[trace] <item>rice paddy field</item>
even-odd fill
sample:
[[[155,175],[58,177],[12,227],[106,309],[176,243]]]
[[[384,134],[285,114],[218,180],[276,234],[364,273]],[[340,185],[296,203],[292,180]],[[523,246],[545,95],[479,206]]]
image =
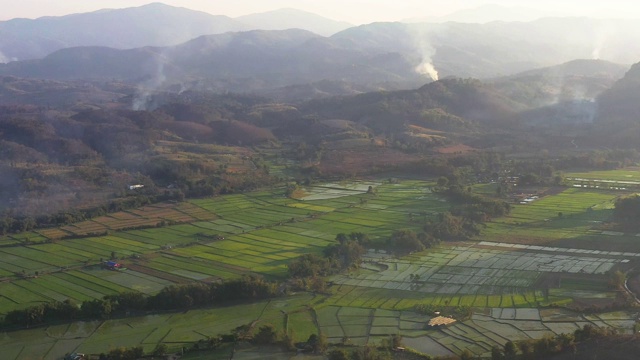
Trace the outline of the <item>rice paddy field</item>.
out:
[[[485,308],[475,311],[470,319],[443,328],[433,329],[426,325],[430,317],[411,311],[396,311],[383,309],[325,305],[323,296],[297,295],[283,299],[212,309],[202,309],[170,314],[163,314],[132,318],[65,324],[5,333],[0,339],[0,346],[3,350],[3,359],[60,359],[69,351],[97,354],[123,346],[141,346],[149,352],[159,343],[165,343],[171,351],[178,351],[183,347],[229,331],[239,326],[253,323],[256,328],[270,323],[279,331],[289,331],[293,333],[296,341],[305,341],[310,333],[324,333],[331,343],[353,345],[379,344],[393,334],[402,334],[405,345],[428,354],[446,356],[460,353],[465,348],[480,356],[488,356],[493,345],[502,345],[509,340],[514,341],[541,337],[546,334],[556,334],[572,332],[586,324],[613,327],[624,333],[629,333],[635,324],[636,313],[624,312],[613,312],[594,315],[585,315],[561,309],[511,308]],[[230,353],[226,352],[220,358],[229,358]],[[33,339],[39,339],[36,346]]]
[[[161,204],[114,214],[61,228],[44,230],[2,238],[5,245],[0,250],[0,308],[0,314],[46,301],[70,299],[78,301],[97,298],[123,291],[138,291],[151,294],[170,284],[236,278],[245,274],[258,273],[273,279],[286,277],[288,261],[306,253],[319,253],[334,240],[338,233],[363,232],[382,240],[397,228],[419,228],[419,222],[412,223],[410,214],[439,212],[449,206],[430,191],[431,182],[406,181],[399,184],[382,184],[378,182],[355,182],[314,186],[305,190],[310,199],[293,200],[283,196],[284,189],[195,200],[180,204]],[[114,254],[127,270],[114,272],[103,269],[99,265]],[[123,230],[141,222],[161,222],[171,222],[179,225],[145,228],[137,230]],[[59,240],[62,235],[99,232],[108,229],[110,235]],[[375,186],[379,191],[377,195],[367,194],[368,186]],[[7,245],[12,242],[21,242],[13,246]]]
[[[639,234],[633,233],[626,234],[602,229],[602,225],[610,221],[616,199],[624,194],[619,191],[567,188],[559,193],[541,198],[526,204],[514,204],[511,212],[508,216],[491,221],[477,239],[482,240],[513,243],[590,249],[595,250],[610,250],[626,252],[640,252]]]
[[[163,314],[124,319],[74,323],[6,333],[0,339],[0,347],[3,359],[61,359],[66,353],[75,351],[90,354],[97,354],[121,347],[143,346],[146,351],[151,352],[159,342],[167,344],[171,350],[176,351],[195,342],[229,332],[236,327],[254,322],[259,326],[272,323],[279,331],[285,330],[285,316],[288,312],[305,311],[307,305],[314,301],[310,295],[300,295],[281,300],[276,300],[212,309],[197,310],[172,314]],[[36,338],[38,345],[33,345]]]
[[[580,172],[574,172],[566,173],[565,177],[569,179],[583,179],[587,181],[607,181],[624,183],[624,182],[640,184],[640,168],[634,167],[629,168],[613,170],[611,170]],[[578,182],[581,180],[576,180],[574,181]]]
[[[607,272],[632,266],[640,257],[640,245],[637,234],[628,234],[602,229],[602,224],[610,219],[615,200],[621,191],[568,187],[525,204],[515,204],[511,215],[490,221],[475,242],[447,244],[397,259],[381,251],[369,250],[359,271],[333,277],[329,295],[300,295],[259,303],[136,318],[79,323],[6,333],[0,339],[4,359],[57,359],[66,352],[100,353],[116,347],[142,345],[148,351],[163,342],[173,349],[257,320],[257,325],[271,323],[281,330],[292,331],[301,342],[314,333],[323,332],[332,342],[359,345],[379,343],[393,334],[403,334],[406,345],[432,355],[452,355],[468,349],[477,355],[487,355],[494,344],[572,331],[585,324],[614,327],[626,332],[635,326],[635,315],[624,312],[585,316],[565,309],[571,302],[614,299],[617,294],[607,286]],[[364,232],[375,241],[385,241],[395,229],[419,230],[424,220],[450,208],[450,203],[431,191],[433,181],[405,180],[394,183],[373,180],[323,184],[306,187],[298,200],[284,197],[285,188],[195,200],[179,204],[161,204],[114,214],[65,227],[1,237],[0,246],[0,314],[46,301],[71,299],[80,302],[126,291],[154,294],[167,285],[236,278],[246,274],[259,274],[271,279],[285,279],[288,262],[305,253],[321,253],[339,233]],[[474,309],[473,317],[440,330],[426,327],[429,317],[415,312],[416,304],[440,307],[467,306]],[[104,270],[100,264],[115,255],[126,269],[121,271]],[[69,236],[104,232],[108,235],[63,239]],[[173,225],[153,227],[162,221]],[[552,284],[548,278],[563,280]]]
[[[380,308],[403,310],[410,309],[419,304],[442,306],[496,307],[521,308],[545,306],[570,302],[578,298],[615,298],[615,292],[605,287],[590,288],[584,283],[581,293],[556,289],[546,292],[536,285],[541,277],[551,274],[561,275],[574,274],[580,278],[601,277],[616,266],[626,264],[640,255],[628,253],[589,251],[577,249],[549,248],[498,243],[482,242],[463,246],[441,248],[399,259],[370,253],[366,261],[378,266],[364,266],[369,270],[354,274],[337,276],[333,281],[339,285],[336,295],[327,301],[337,305]]]

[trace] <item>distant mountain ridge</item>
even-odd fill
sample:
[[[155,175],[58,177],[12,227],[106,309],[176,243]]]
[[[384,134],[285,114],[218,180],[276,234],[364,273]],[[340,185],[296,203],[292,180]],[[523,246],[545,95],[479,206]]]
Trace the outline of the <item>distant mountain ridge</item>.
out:
[[[0,23],[0,59],[20,57],[8,50],[42,54],[43,58],[0,65],[0,75],[55,79],[119,79],[154,90],[171,85],[201,90],[261,93],[298,84],[310,94],[324,95],[326,91],[307,86],[312,83],[343,84],[337,87],[329,87],[338,94],[352,93],[352,89],[373,89],[390,90],[414,88],[434,80],[451,76],[465,78],[492,79],[563,63],[576,59],[601,59],[621,64],[630,64],[640,60],[640,22],[629,20],[610,21],[581,18],[546,18],[530,22],[474,24],[455,23],[435,24],[376,23],[349,28],[327,37],[301,29],[246,31],[252,26],[232,19],[154,3],[143,7],[33,20],[19,19]],[[296,27],[314,19],[325,25],[337,23],[309,13],[286,9],[242,18],[246,21],[264,21],[263,26]],[[598,93],[607,82],[594,81],[591,92]],[[278,24],[273,22],[290,14],[290,22]],[[559,72],[555,77],[568,78],[577,74]],[[167,45],[157,44],[181,38],[189,39]],[[287,88],[279,96],[290,97],[292,88]],[[41,35],[50,25],[49,38]],[[31,29],[29,34],[17,30]],[[73,46],[74,43],[87,43],[82,46]],[[192,36],[200,31],[208,34]],[[215,30],[224,33],[210,35]],[[237,28],[244,31],[225,31]],[[143,42],[145,46],[132,46]]]
[[[640,112],[640,100],[638,94],[640,94],[640,63],[635,63],[629,70],[624,77],[617,81],[611,88],[600,95],[598,99],[599,105],[599,113],[598,119],[600,123],[606,126],[618,127],[622,129],[633,127],[640,135],[640,122],[639,118]]]
[[[404,20],[403,22],[412,23],[430,22],[435,23],[453,22],[472,23],[486,23],[496,21],[515,22],[513,21],[525,22],[533,21],[545,17],[552,17],[562,16],[562,14],[551,11],[545,11],[519,6],[506,6],[494,4],[488,4],[473,8],[460,10],[447,15],[437,17],[431,16],[417,17]]]
[[[570,76],[598,76],[615,77],[618,79],[622,78],[628,70],[629,66],[616,63],[604,60],[594,59],[576,59],[559,65],[526,71],[512,76],[510,77],[522,77],[539,75],[541,76],[565,77]]]
[[[149,46],[171,46],[186,42],[200,36],[252,30],[281,30],[297,28],[328,36],[350,27],[350,24],[329,19],[310,13],[293,9],[284,9],[263,13],[244,16],[234,19],[227,16],[215,15],[160,3],[152,3],[144,6],[121,9],[105,9],[92,12],[56,17],[44,17],[36,19],[16,19],[0,22],[0,63],[19,60],[40,59],[60,49],[82,46],[101,46],[119,49],[128,49]]]
[[[124,49],[148,46],[166,46],[179,44],[202,35],[247,30],[248,27],[226,16],[215,16],[207,13],[165,5],[160,3],[153,3],[145,6],[124,9],[104,10],[88,13],[70,15],[59,17],[45,17],[37,19],[16,19],[0,22],[0,52],[6,60],[20,60],[41,58],[60,49],[81,46],[103,46]]]
[[[531,22],[494,22],[486,24],[449,23],[435,24],[374,23],[351,28],[330,37],[362,47],[383,49],[402,53],[418,62],[430,63],[441,76],[489,78],[509,75],[533,69],[551,66],[577,59],[600,59],[622,64],[631,64],[640,60],[640,22],[633,20],[601,20],[582,18],[545,18]]]
[[[288,8],[265,12],[247,15],[234,18],[234,20],[244,24],[250,29],[269,30],[304,29],[323,36],[330,36],[353,26],[351,23],[332,20],[309,12]]]
[[[623,77],[629,68],[628,65],[617,64],[602,60],[578,59],[554,66],[531,70],[516,74],[486,81],[507,95],[530,108],[553,106],[563,102],[592,102],[601,94],[613,86],[616,81]]]
[[[79,47],[60,50],[42,59],[4,64],[0,64],[0,74],[34,78],[65,79],[120,79],[157,89],[162,85],[192,82],[197,83],[200,89],[219,91],[251,92],[256,90],[328,80],[342,80],[356,83],[399,82],[416,86],[429,80],[416,74],[410,61],[400,54],[361,49],[338,45],[328,39],[304,30],[292,29],[279,31],[253,31],[204,36],[176,46],[168,47],[147,47],[125,50],[120,50],[104,47]]]

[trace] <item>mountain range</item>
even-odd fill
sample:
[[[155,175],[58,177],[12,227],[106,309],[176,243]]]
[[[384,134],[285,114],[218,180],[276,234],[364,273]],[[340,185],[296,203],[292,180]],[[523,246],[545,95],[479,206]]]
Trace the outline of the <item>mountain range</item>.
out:
[[[209,15],[155,3],[143,7],[33,20],[12,20],[0,24],[0,29],[12,28],[16,34],[21,26],[31,29],[32,39],[50,27],[50,39],[62,36],[73,25],[87,30],[74,39],[66,34],[68,43],[56,42],[61,48],[41,58],[0,64],[1,104],[25,103],[58,107],[72,104],[79,109],[109,106],[122,107],[125,102],[134,110],[155,109],[163,105],[157,94],[180,94],[186,91],[213,93],[248,93],[299,105],[303,114],[350,120],[377,133],[398,132],[405,134],[406,126],[423,127],[437,131],[467,134],[482,122],[508,127],[515,123],[549,127],[558,124],[591,123],[598,119],[627,118],[636,110],[623,89],[636,84],[632,80],[637,66],[621,81],[630,64],[640,57],[640,28],[633,20],[612,22],[582,18],[546,18],[530,22],[493,22],[485,24],[446,23],[442,24],[376,23],[347,28],[328,37],[303,29],[271,30],[250,30],[249,22],[267,28],[277,28],[272,21],[287,17],[290,22],[280,23],[280,27],[293,27],[315,21],[332,32],[348,25],[289,9],[234,19]],[[120,31],[132,31],[136,36],[112,36],[106,26],[115,22],[121,25]],[[164,35],[185,22],[190,24],[169,37]],[[156,33],[152,28],[164,22],[165,31]],[[88,43],[92,46],[68,46],[73,41]],[[224,33],[191,37],[203,31]],[[9,37],[1,37],[0,45],[7,46]],[[583,60],[599,56],[607,60]]]
[[[290,8],[285,8],[272,11],[241,16],[234,19],[239,22],[254,30],[269,30],[304,29],[323,36],[330,36],[353,26],[349,23],[330,19],[308,12]]]
[[[496,21],[517,22],[526,22],[535,20],[546,17],[556,17],[563,16],[563,14],[551,10],[545,11],[519,6],[506,6],[495,4],[488,4],[473,8],[460,10],[444,16],[435,16],[417,17],[406,19],[402,22],[413,23],[421,23],[425,22],[434,23],[456,22],[465,23],[486,23]]]
[[[625,66],[597,60],[577,60],[560,65],[489,80],[446,78],[409,90],[373,91],[338,81],[326,81],[277,89],[275,93],[283,99],[293,97],[298,103],[285,103],[254,95],[220,94],[211,91],[172,89],[142,93],[139,86],[116,80],[48,80],[0,75],[0,151],[3,155],[3,178],[12,180],[0,189],[0,198],[27,211],[41,210],[42,188],[35,187],[19,199],[15,199],[16,187],[27,176],[12,164],[28,164],[41,183],[50,183],[46,195],[75,204],[90,199],[75,193],[95,194],[94,184],[77,180],[84,172],[64,171],[70,178],[64,181],[44,173],[42,163],[61,168],[104,165],[110,174],[123,171],[142,174],[165,186],[187,177],[201,178],[204,166],[210,171],[208,144],[232,146],[240,152],[249,152],[252,145],[263,144],[280,154],[282,144],[293,148],[293,157],[302,163],[304,173],[316,171],[335,175],[414,165],[423,155],[481,149],[496,151],[572,151],[576,149],[635,148],[640,132],[636,94],[640,91],[640,65],[635,65],[624,74]],[[270,40],[282,48],[324,38],[302,30],[279,31],[281,38]],[[302,87],[311,92],[325,92],[326,97],[295,97]],[[243,40],[250,44],[266,32],[256,31]],[[65,201],[51,201],[55,209],[64,208]],[[176,150],[168,151],[163,147],[181,143]],[[184,162],[184,151],[197,161]],[[334,91],[344,92],[342,96],[327,96]],[[97,182],[105,178],[101,173],[94,176]],[[106,196],[114,191],[105,188],[101,194]],[[202,37],[201,42],[210,43],[210,37]],[[223,147],[225,157],[232,147]]]
[[[271,30],[283,30],[291,28],[301,28],[323,35],[328,36],[352,26],[350,24],[329,19],[303,11],[292,9],[284,9],[245,16],[234,19],[227,16],[213,15],[203,12],[157,3],[153,3],[145,6],[121,9],[107,9],[94,12],[55,17],[44,17],[36,19],[16,19],[0,22],[0,62],[35,59],[42,58],[60,49],[81,46],[101,46],[119,49],[127,49],[148,46],[168,46],[180,44],[200,36],[258,29]]]
[[[350,28],[328,38],[303,30],[258,30],[202,36],[177,45],[161,47],[148,46],[124,50],[111,47],[91,46],[65,48],[37,60],[11,62],[0,66],[0,75],[62,79],[121,79],[155,89],[176,84],[218,91],[251,92],[323,81],[344,81],[360,86],[374,86],[384,89],[411,88],[437,78],[450,76],[484,78],[505,76],[537,68],[559,64],[579,58],[592,58],[598,52],[602,58],[622,64],[629,64],[640,58],[640,43],[640,33],[631,31],[639,27],[634,23],[622,21],[617,24],[620,37],[612,36],[594,44],[599,21],[584,19],[544,19],[529,23],[449,24],[420,24],[378,23]]]
[[[60,49],[82,46],[95,46],[122,49],[175,46],[200,36],[252,30],[282,30],[294,28],[303,29],[325,37],[335,46],[366,48],[374,47],[380,52],[397,52],[417,58],[419,62],[432,60],[437,70],[445,75],[485,77],[510,74],[539,67],[553,65],[579,58],[593,58],[628,64],[636,62],[640,57],[640,27],[636,20],[601,20],[582,18],[547,18],[526,22],[493,22],[485,24],[453,22],[437,23],[375,23],[353,27],[349,24],[321,17],[307,12],[291,9],[284,9],[239,17],[234,19],[156,3],[145,6],[55,17],[45,17],[33,20],[17,19],[0,22],[0,61],[40,59]]]

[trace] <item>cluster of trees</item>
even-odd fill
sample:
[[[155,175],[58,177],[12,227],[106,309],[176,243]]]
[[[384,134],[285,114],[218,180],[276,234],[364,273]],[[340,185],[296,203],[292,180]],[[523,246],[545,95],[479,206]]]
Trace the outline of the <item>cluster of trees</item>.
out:
[[[494,217],[506,216],[511,211],[511,206],[506,202],[501,200],[493,199],[477,194],[472,193],[470,189],[457,185],[453,185],[442,192],[458,205],[454,206],[450,211],[441,213],[434,219],[429,220],[423,227],[425,233],[424,238],[446,241],[466,240],[478,234],[480,225]]]
[[[204,197],[228,194],[245,191],[250,191],[262,187],[274,184],[277,179],[269,175],[268,168],[264,167],[250,173],[227,173],[210,176],[199,180],[187,179],[183,179],[177,182],[177,188],[183,192],[186,197]]]
[[[324,288],[324,282],[321,277],[341,272],[353,268],[357,268],[362,261],[362,257],[366,251],[364,246],[369,243],[369,239],[366,234],[358,232],[354,232],[348,235],[341,233],[336,236],[337,243],[326,248],[322,257],[315,254],[305,254],[292,261],[288,265],[289,275],[304,288],[310,287],[316,291],[322,291]]]
[[[479,223],[463,215],[455,215],[450,212],[442,212],[434,219],[429,220],[423,227],[423,229],[428,236],[444,241],[451,241],[466,240],[474,236],[479,234]]]
[[[137,360],[145,357],[145,353],[142,346],[138,346],[129,348],[121,347],[110,350],[108,353],[102,353],[98,355],[98,360]],[[167,354],[168,350],[168,345],[160,343],[156,346],[152,352],[147,354],[149,356],[156,357],[161,357]]]
[[[254,276],[246,276],[238,280],[227,281],[222,283],[214,283],[210,284],[200,283],[178,286],[170,286],[165,288],[157,294],[148,298],[148,310],[161,310],[180,309],[203,306],[225,304],[238,301],[257,300],[273,297],[277,295],[278,283],[267,281],[260,277]]]
[[[496,217],[500,217],[509,214],[511,208],[510,204],[502,200],[489,198],[480,194],[473,193],[470,188],[465,188],[459,185],[450,186],[444,193],[444,194],[454,202],[462,204],[454,208],[454,213],[458,213],[467,217],[476,222],[484,222]]]
[[[351,351],[343,349],[337,349],[333,350],[328,353],[328,359],[331,360],[390,360],[393,358],[391,352],[386,349],[380,349],[375,347],[369,346],[364,346]]]
[[[81,313],[80,309],[76,303],[68,299],[62,302],[55,301],[57,302],[44,303],[21,310],[14,310],[7,313],[4,319],[4,323],[8,325],[28,326],[59,321],[71,321],[80,317]]]
[[[331,351],[327,354],[329,360],[389,360],[394,358],[394,357],[391,351],[395,351],[404,346],[402,336],[395,334],[397,335],[392,335],[382,341],[381,345],[377,347],[369,346],[369,345],[350,350],[337,348]],[[425,355],[414,353],[416,358],[421,358],[427,360],[432,358]]]
[[[551,157],[547,151],[543,150],[540,154],[528,159],[513,160],[507,163],[503,164],[504,169],[508,168],[511,174],[519,177],[519,185],[561,185],[564,179],[558,172],[570,169],[588,169],[609,170],[631,165],[637,163],[640,159],[640,153],[635,149],[630,149],[626,150],[602,150],[585,152],[578,155],[567,155],[556,157]]]
[[[45,303],[19,310],[14,310],[7,313],[4,319],[4,325],[14,327],[31,326],[60,321],[72,321],[78,319],[103,319],[118,315],[125,315],[132,312],[140,313],[166,310],[187,309],[195,307],[225,304],[240,301],[251,301],[269,298],[277,295],[278,284],[263,279],[255,276],[246,276],[241,279],[212,284],[198,283],[183,285],[174,285],[165,288],[155,295],[150,296],[135,292],[128,292],[83,302],[80,306],[70,300],[59,302]]]
[[[417,234],[411,230],[403,229],[394,231],[391,237],[387,241],[387,250],[398,255],[405,255],[417,251],[421,251],[432,247],[438,244],[439,240],[430,234],[425,232]]]
[[[103,353],[99,355],[99,360],[135,360],[140,359],[145,356],[143,346],[136,346],[138,347],[124,348],[125,347],[117,348],[112,350],[107,353]],[[155,351],[153,355],[164,355],[162,354],[155,354]]]
[[[617,199],[615,203],[614,213],[613,216],[615,221],[627,227],[634,228],[640,228],[640,195],[637,194]]]
[[[10,211],[0,214],[0,235],[4,235],[10,233],[16,233],[41,228],[45,228],[62,226],[90,219],[111,213],[139,207],[152,203],[164,201],[184,201],[185,195],[180,191],[165,191],[154,195],[147,195],[141,194],[129,196],[116,200],[100,206],[84,209],[76,209],[64,211],[53,214],[44,214],[32,217],[24,215],[16,214]]]
[[[494,346],[491,353],[491,360],[523,360],[546,359],[553,355],[568,352],[577,353],[577,343],[604,338],[617,335],[615,329],[604,327],[598,327],[588,324],[576,330],[571,334],[561,334],[553,336],[548,335],[541,338],[515,342],[509,341],[502,348],[498,346]],[[470,359],[474,357],[466,357]]]
[[[311,334],[305,343],[295,343],[295,338],[293,332],[280,331],[272,324],[268,323],[263,325],[256,329],[257,322],[241,325],[233,329],[230,333],[220,334],[202,339],[193,344],[191,348],[182,350],[192,351],[216,349],[225,344],[229,344],[236,343],[240,341],[247,342],[251,342],[257,345],[278,345],[291,351],[300,350],[317,354],[323,354],[327,349],[329,345],[327,337],[323,334]]]

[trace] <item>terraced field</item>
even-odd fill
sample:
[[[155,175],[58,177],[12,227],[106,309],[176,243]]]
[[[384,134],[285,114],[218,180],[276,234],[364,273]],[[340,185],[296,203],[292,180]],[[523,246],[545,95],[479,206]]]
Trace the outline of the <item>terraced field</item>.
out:
[[[492,346],[510,340],[537,338],[545,334],[570,332],[585,324],[614,327],[626,333],[635,326],[635,314],[623,312],[585,316],[559,307],[578,301],[611,301],[618,295],[608,287],[607,272],[630,267],[640,259],[640,248],[636,234],[622,234],[601,229],[601,222],[609,220],[613,203],[620,192],[600,189],[570,188],[526,204],[516,204],[510,216],[490,222],[475,242],[449,244],[397,259],[381,251],[369,251],[359,272],[332,277],[331,295],[301,295],[267,302],[119,320],[82,323],[6,333],[0,341],[6,359],[52,358],[73,350],[96,354],[117,346],[143,345],[148,351],[161,341],[173,349],[259,319],[258,324],[271,323],[281,330],[292,331],[301,342],[313,333],[324,332],[332,342],[359,345],[378,343],[396,333],[404,336],[406,345],[433,355],[452,355],[467,349],[478,355],[487,355]],[[72,299],[78,302],[130,290],[152,294],[171,284],[229,279],[256,272],[274,280],[286,277],[286,263],[304,253],[320,253],[339,233],[364,232],[375,241],[384,241],[395,229],[419,229],[424,220],[450,208],[450,204],[429,190],[434,183],[404,180],[399,183],[372,181],[324,184],[304,189],[305,196],[300,199],[285,198],[283,189],[194,200],[181,204],[167,204],[119,213],[63,228],[13,235],[0,240],[0,313],[48,301]],[[440,307],[467,306],[475,309],[472,318],[439,330],[426,327],[429,317],[415,312],[416,304]],[[115,255],[127,270],[111,271],[103,269],[99,263]],[[69,235],[96,232],[108,229],[108,235],[59,240]],[[164,221],[173,225],[125,231],[134,224],[145,225]],[[371,185],[376,194],[367,193]]]
[[[629,234],[610,232],[599,229],[603,223],[610,221],[615,201],[622,194],[616,191],[568,188],[557,194],[544,197],[526,204],[515,204],[510,215],[490,222],[479,237],[480,240],[499,242],[553,246],[599,250],[609,250],[627,252],[636,252],[639,248],[637,244],[638,234]]]
[[[119,213],[64,227],[6,237],[1,241],[22,243],[0,248],[0,275],[5,281],[0,284],[0,314],[44,301],[71,299],[81,301],[130,290],[153,293],[170,284],[236,278],[248,273],[259,273],[271,278],[286,277],[286,263],[304,253],[319,253],[334,240],[337,233],[359,231],[375,238],[384,238],[397,228],[418,227],[420,222],[409,222],[413,213],[431,213],[445,209],[448,205],[429,192],[431,184],[419,181],[406,181],[400,184],[382,184],[374,182],[327,184],[306,189],[309,194],[326,194],[314,200],[293,200],[283,196],[284,189],[190,201],[182,204],[161,204]],[[126,273],[103,270],[99,264],[113,255],[127,268]],[[131,226],[134,221],[153,222],[180,222],[178,225],[119,231]],[[98,231],[109,230],[109,235],[63,240],[55,240],[65,236]],[[377,186],[378,195],[367,194],[368,186]],[[88,283],[97,284],[79,292]]]
[[[274,325],[278,331],[292,331],[297,341],[305,341],[310,334],[322,332],[327,335],[331,343],[357,345],[378,344],[393,334],[401,334],[406,345],[428,354],[445,356],[459,353],[466,348],[478,355],[487,356],[493,345],[502,345],[508,340],[522,340],[541,337],[546,334],[557,334],[571,332],[586,324],[613,327],[624,333],[629,333],[635,324],[635,313],[625,312],[613,312],[594,315],[585,315],[561,309],[511,308],[486,308],[476,311],[469,320],[458,322],[445,328],[432,329],[426,325],[430,317],[411,311],[395,311],[372,308],[326,306],[322,296],[298,295],[284,299],[213,309],[204,309],[172,314],[154,315],[127,319],[83,322],[5,333],[0,341],[4,359],[30,359],[34,358],[59,359],[71,349],[88,353],[99,353],[121,346],[141,346],[149,352],[161,341],[174,351],[242,325],[253,323],[258,327],[268,323]],[[34,339],[38,339],[38,345],[34,345]]]
[[[223,333],[228,333],[231,329],[256,321],[258,325],[272,324],[280,331],[284,330],[284,317],[287,312],[305,311],[307,305],[315,301],[308,295],[287,298],[286,301],[271,301],[205,310],[197,310],[181,313],[155,315],[117,320],[83,322],[5,333],[0,339],[3,359],[61,359],[65,353],[76,351],[92,354],[98,354],[118,347],[143,346],[146,351],[152,351],[159,342],[167,343],[171,350],[177,351],[183,346],[189,346],[194,342]]]
[[[328,302],[339,306],[365,307],[405,310],[418,305],[487,307],[524,308],[566,304],[576,300],[601,299],[615,299],[616,292],[607,287],[606,273],[617,266],[623,266],[640,257],[639,253],[606,252],[498,243],[482,242],[453,247],[444,247],[399,259],[372,252],[368,254],[365,266],[366,270],[357,274],[341,275],[333,278],[338,287],[336,293]],[[575,279],[565,281],[561,286],[548,289],[538,284],[541,278],[551,275],[565,277],[574,275]]]

